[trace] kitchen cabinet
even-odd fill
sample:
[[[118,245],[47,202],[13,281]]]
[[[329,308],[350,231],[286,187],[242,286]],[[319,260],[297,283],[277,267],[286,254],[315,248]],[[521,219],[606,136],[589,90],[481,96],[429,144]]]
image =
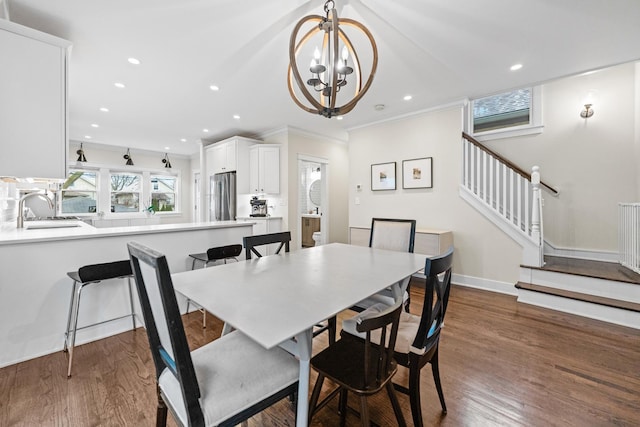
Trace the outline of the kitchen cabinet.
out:
[[[450,246],[453,246],[453,236],[451,231],[427,229],[416,230],[414,246],[414,253],[432,256],[443,254]],[[350,227],[349,238],[350,244],[365,246],[369,246],[370,228]]]
[[[280,194],[280,146],[276,144],[259,144],[250,148],[250,189],[252,193]]]
[[[0,70],[0,142],[3,152],[0,158],[0,176],[28,177],[66,179],[68,143],[67,124],[68,113],[67,96],[67,83],[68,57],[71,44],[67,41],[0,18],[0,50],[3,60]]]
[[[313,233],[320,231],[321,227],[321,217],[302,217],[302,247],[311,247],[315,246],[315,242],[313,239]]]
[[[207,177],[211,177],[215,174],[230,172],[236,172],[236,192],[239,194],[250,194],[250,177],[249,154],[249,149],[260,141],[250,139],[236,136],[213,144],[205,147],[205,158]]]

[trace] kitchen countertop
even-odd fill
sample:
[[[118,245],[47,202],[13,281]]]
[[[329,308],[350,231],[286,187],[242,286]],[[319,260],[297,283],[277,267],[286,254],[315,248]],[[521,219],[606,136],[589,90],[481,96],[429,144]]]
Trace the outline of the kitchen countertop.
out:
[[[54,228],[26,228],[18,229],[14,223],[0,226],[0,245],[6,245],[66,240],[85,239],[123,235],[149,234],[204,229],[243,227],[253,224],[249,221],[227,221],[149,225],[120,227],[96,228],[81,221],[71,221],[77,223],[77,226]],[[30,224],[35,224],[40,221],[34,221]],[[30,226],[26,222],[25,227]]]
[[[237,220],[247,221],[260,220],[283,219],[282,218],[281,216],[268,216],[264,217],[237,217]]]

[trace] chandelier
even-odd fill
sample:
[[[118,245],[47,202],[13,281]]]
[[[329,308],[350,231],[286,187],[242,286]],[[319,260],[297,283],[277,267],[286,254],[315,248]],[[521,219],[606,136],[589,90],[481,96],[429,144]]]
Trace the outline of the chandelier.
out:
[[[292,99],[303,110],[329,118],[350,112],[371,86],[377,67],[378,57],[376,43],[368,29],[358,22],[351,19],[339,18],[332,0],[327,0],[324,5],[325,16],[309,15],[298,21],[291,35],[289,47],[288,87]],[[362,39],[363,34],[371,48],[371,66],[366,83],[362,86],[361,60],[346,32],[345,28],[352,28],[356,30],[348,35]],[[298,56],[311,60],[308,72],[309,77],[305,82],[301,75],[298,64]],[[321,46],[313,49],[312,41],[321,31]],[[304,25],[314,24],[302,37],[297,38]],[[294,79],[300,92],[308,103],[303,102],[294,89]],[[343,105],[338,105],[338,94]]]

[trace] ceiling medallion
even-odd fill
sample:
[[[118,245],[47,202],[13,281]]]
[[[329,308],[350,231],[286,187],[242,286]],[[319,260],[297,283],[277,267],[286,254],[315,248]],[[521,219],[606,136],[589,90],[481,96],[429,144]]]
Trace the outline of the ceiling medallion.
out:
[[[376,43],[368,29],[358,22],[351,19],[339,18],[333,1],[329,0],[324,3],[325,17],[318,15],[309,15],[297,22],[290,39],[289,50],[290,63],[288,69],[288,86],[290,94],[295,103],[303,110],[329,118],[349,113],[370,87],[377,68],[378,56]],[[366,83],[362,86],[361,60],[348,35],[342,29],[351,28],[358,30],[349,34],[355,40],[363,41],[368,40],[371,48],[371,54],[365,58],[371,61],[371,68]],[[301,76],[297,61],[298,57],[306,58],[305,62],[311,59],[309,68],[310,78],[305,82]],[[310,23],[314,25],[299,39],[297,38],[303,26]],[[294,89],[294,79],[300,92],[309,104],[303,103]],[[315,35],[317,41],[321,40],[321,48],[312,45]],[[338,92],[343,103],[337,106]]]

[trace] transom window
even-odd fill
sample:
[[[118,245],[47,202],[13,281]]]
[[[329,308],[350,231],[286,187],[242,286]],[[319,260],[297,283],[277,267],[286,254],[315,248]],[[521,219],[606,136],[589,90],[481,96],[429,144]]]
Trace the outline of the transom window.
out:
[[[530,124],[531,98],[531,88],[526,88],[479,99],[473,101],[473,133],[506,128]]]

